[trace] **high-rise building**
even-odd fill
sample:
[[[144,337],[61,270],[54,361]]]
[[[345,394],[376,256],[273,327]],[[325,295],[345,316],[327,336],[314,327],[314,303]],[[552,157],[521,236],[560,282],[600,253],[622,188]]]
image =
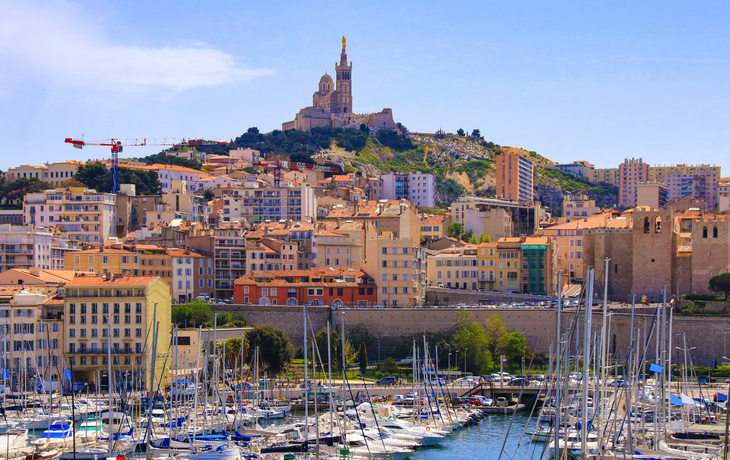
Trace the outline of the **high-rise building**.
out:
[[[34,229],[29,225],[22,225],[0,224],[0,272],[13,268],[24,268],[37,267],[43,269],[52,269],[57,267],[53,266],[51,254],[52,242],[52,234],[42,229]]]
[[[531,161],[518,154],[506,153],[496,155],[496,190],[497,196],[510,201],[533,201],[533,165]]]
[[[637,159],[625,159],[623,163],[619,165],[619,205],[624,206],[631,207],[636,205],[637,195],[637,184],[648,181],[649,171],[649,165],[643,162],[641,158]]]

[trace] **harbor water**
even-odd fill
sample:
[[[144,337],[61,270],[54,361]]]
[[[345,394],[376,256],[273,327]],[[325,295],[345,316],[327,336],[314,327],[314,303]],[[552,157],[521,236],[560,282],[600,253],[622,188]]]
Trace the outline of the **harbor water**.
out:
[[[484,417],[476,426],[466,427],[450,435],[439,447],[417,450],[410,458],[420,460],[451,460],[498,459],[504,444],[504,450],[501,457],[504,460],[522,460],[539,459],[543,454],[544,443],[536,443],[530,444],[528,436],[522,436],[528,419],[526,415],[500,415],[495,414]]]

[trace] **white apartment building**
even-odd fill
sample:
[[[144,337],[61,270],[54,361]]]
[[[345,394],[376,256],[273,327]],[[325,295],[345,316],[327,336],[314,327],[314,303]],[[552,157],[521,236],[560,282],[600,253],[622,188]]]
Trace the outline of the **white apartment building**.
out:
[[[202,178],[208,176],[208,173],[201,171],[189,168],[174,165],[156,164],[152,164],[144,169],[156,171],[158,174],[158,179],[161,185],[162,193],[170,193],[173,189],[172,181],[185,181],[188,192],[194,192],[197,187],[195,183]]]
[[[60,226],[70,239],[86,243],[93,242],[100,242],[116,236],[116,194],[99,192],[81,187],[73,188],[60,188],[25,195],[23,206],[24,222],[35,227]]]
[[[36,230],[30,225],[22,225],[0,224],[0,272],[11,268],[26,269],[32,267],[37,267],[43,269],[57,269],[53,265],[51,256],[52,250],[52,234],[40,229]]]
[[[280,188],[262,186],[261,182],[246,182],[255,186],[254,188],[232,189],[222,189],[223,208],[222,221],[239,221],[243,219],[253,223],[263,222],[267,220],[274,221],[284,220],[303,221],[313,221],[316,217],[316,200],[313,188],[304,182],[290,187],[285,186],[289,182],[282,182]]]
[[[382,199],[407,199],[413,202],[419,207],[434,207],[434,176],[431,174],[424,174],[419,171],[407,173],[391,173],[380,176],[382,183]]]

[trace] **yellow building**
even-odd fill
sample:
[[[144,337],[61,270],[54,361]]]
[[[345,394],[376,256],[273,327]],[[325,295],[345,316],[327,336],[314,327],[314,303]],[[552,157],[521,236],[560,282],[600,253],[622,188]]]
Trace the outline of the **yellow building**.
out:
[[[383,232],[383,234],[367,240],[366,245],[366,258],[361,268],[369,275],[373,277],[377,286],[377,304],[387,306],[421,306],[423,302],[423,293],[422,280],[425,275],[422,271],[422,251],[417,241],[410,238],[395,238],[392,232]]]
[[[155,329],[158,334],[155,369],[155,384],[164,388],[169,382],[169,364],[165,365],[164,355],[170,342],[171,314],[171,300],[170,287],[161,278],[153,276],[139,277],[130,276],[96,275],[92,276],[79,276],[65,286],[64,332],[67,369],[73,367],[75,381],[95,382],[103,386],[108,385],[108,353],[111,348],[113,377],[112,384],[119,381],[123,373],[125,384],[137,388],[149,388],[150,370],[152,366],[152,346]],[[154,322],[156,308],[157,328]]]
[[[494,290],[497,277],[498,256],[497,251],[498,243],[494,242],[490,243],[482,243],[478,245],[477,253],[479,273],[479,287],[483,289]]]
[[[362,246],[358,244],[356,237],[351,234],[328,231],[321,231],[315,235],[317,242],[317,249],[316,259],[317,267],[346,267],[359,268],[362,264]]]
[[[427,263],[427,280],[429,285],[435,287],[443,286],[473,290],[479,289],[479,273],[477,256],[478,246],[469,244],[462,247],[457,247],[445,249],[436,254],[429,257]]]
[[[448,226],[451,222],[450,213],[446,213],[442,215],[421,214],[419,215],[420,221],[420,228],[421,238],[427,241],[432,241],[437,240],[446,234]]]
[[[64,269],[74,271],[89,271],[97,273],[108,273],[119,274],[126,273],[138,275],[140,267],[140,258],[138,253],[122,249],[110,248],[96,248],[65,254],[64,259]]]
[[[520,286],[521,248],[521,238],[517,237],[505,237],[498,240],[497,245],[497,260],[498,258],[496,289],[500,291],[517,293],[521,292]]]
[[[602,169],[594,169],[590,172],[589,183],[602,183],[617,187],[619,186],[619,172],[618,168],[606,168]]]

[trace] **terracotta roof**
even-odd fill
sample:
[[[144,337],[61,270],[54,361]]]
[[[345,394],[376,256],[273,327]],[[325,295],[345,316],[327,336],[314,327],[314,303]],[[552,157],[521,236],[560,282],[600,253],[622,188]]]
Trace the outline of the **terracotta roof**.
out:
[[[532,237],[527,237],[523,243],[523,244],[532,245],[546,245],[550,242],[548,237],[542,237],[534,236]]]
[[[105,280],[98,276],[90,276],[79,276],[67,284],[66,287],[83,286],[147,286],[156,280],[161,278],[157,276],[141,276],[137,277],[133,276],[128,276],[118,277],[114,279]]]
[[[135,252],[123,249],[104,247],[103,251],[99,248],[95,248],[74,252],[74,255],[87,254],[136,254]]]
[[[61,297],[54,296],[43,303],[43,305],[48,306],[63,306],[64,304],[64,299]]]
[[[147,169],[154,170],[160,170],[158,169],[176,171],[193,173],[202,174],[204,175],[208,173],[201,171],[190,168],[183,167],[175,165],[157,164],[147,166]]]
[[[349,175],[336,175],[332,177],[334,177],[334,181],[338,182],[347,181],[352,182],[353,180],[353,178]]]
[[[423,224],[442,224],[448,216],[446,215],[420,215],[420,223]]]
[[[167,254],[173,257],[202,257],[201,255],[193,252],[188,253],[188,252],[181,251],[177,250],[168,250]]]
[[[321,231],[323,232],[316,233],[315,237],[316,236],[325,236],[344,237],[349,235],[347,235],[342,233],[338,233],[330,231]]]
[[[346,276],[360,278],[364,276],[372,278],[359,268],[354,268],[351,272],[349,268],[336,267],[318,267],[307,270],[285,270],[266,272],[259,272],[249,273],[236,280],[233,284],[239,284],[252,283],[251,276],[258,279],[263,278],[271,278],[283,280],[285,278],[299,278],[306,277],[310,278],[327,277],[334,277],[341,278]]]
[[[1,287],[0,288],[0,296],[8,296],[12,295],[17,292],[21,291],[24,288],[21,286],[3,286]]]
[[[40,270],[40,276],[35,276],[27,269],[10,269],[2,273],[5,273],[11,271],[35,278],[45,283],[66,283],[74,279],[80,272],[68,270]]]

